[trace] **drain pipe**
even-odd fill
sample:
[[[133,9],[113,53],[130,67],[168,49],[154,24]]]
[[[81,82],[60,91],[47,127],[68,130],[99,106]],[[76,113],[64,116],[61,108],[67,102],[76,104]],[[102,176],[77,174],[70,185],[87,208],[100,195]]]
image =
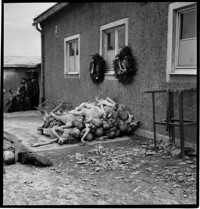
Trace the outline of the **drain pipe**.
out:
[[[44,63],[44,38],[43,31],[38,27],[38,23],[34,24],[33,23],[33,27],[35,25],[37,30],[41,33],[41,87],[40,94],[41,92],[40,97],[41,101],[39,102],[43,103],[45,100],[45,74],[44,70],[45,72]]]

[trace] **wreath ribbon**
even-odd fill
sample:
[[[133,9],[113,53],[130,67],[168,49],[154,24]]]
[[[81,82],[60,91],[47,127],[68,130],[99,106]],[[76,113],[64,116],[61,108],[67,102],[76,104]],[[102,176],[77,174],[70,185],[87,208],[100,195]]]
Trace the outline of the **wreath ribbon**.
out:
[[[114,60],[113,61],[113,67],[115,72],[115,76],[118,80],[120,82],[124,84],[129,83],[132,81],[134,75],[136,75],[137,70],[135,58],[133,56],[130,47],[126,46],[124,46],[119,53],[119,54],[116,55]],[[124,66],[121,65],[123,64]]]
[[[96,55],[92,55],[92,59],[90,63],[90,69],[89,67],[90,75],[90,76],[93,82],[96,83],[100,83],[104,80],[105,70],[105,60],[98,54],[94,54]]]

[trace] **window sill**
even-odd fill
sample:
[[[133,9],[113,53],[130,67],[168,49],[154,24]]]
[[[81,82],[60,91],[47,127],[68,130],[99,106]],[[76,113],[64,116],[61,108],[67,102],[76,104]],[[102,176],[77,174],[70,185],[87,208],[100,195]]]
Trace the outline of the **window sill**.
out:
[[[114,71],[110,71],[112,72],[106,72],[105,75],[105,79],[110,80],[118,80],[115,78],[115,74]]]
[[[65,73],[64,76],[66,78],[80,78],[80,76],[79,72],[67,72],[69,73]]]
[[[68,72],[66,73],[64,74],[66,75],[79,75],[79,72]]]
[[[175,75],[186,75],[191,76],[189,75],[193,76],[196,76],[197,75],[197,71],[195,70],[187,70],[189,71],[185,70],[187,71],[181,70],[177,70],[168,74],[171,76],[172,74],[172,76]]]
[[[179,76],[196,76],[198,74],[193,73],[195,74],[187,73],[169,73],[170,76],[174,76],[172,75]]]
[[[168,78],[167,82],[169,83],[178,82],[183,82],[196,83],[197,69],[186,69],[180,68],[182,69],[177,69],[172,72],[169,72],[168,74]]]
[[[115,72],[114,74],[114,71],[108,71],[110,72],[106,72],[105,75],[106,76],[114,76]]]

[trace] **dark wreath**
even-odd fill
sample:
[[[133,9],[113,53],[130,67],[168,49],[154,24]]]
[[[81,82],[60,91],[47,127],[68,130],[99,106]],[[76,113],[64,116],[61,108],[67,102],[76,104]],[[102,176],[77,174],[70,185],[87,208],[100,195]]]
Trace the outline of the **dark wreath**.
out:
[[[90,75],[91,78],[94,83],[100,83],[104,80],[105,70],[105,60],[98,54],[94,54],[96,55],[92,55],[92,60],[91,60],[89,69]]]
[[[115,73],[115,75],[119,82],[120,82],[123,84],[130,83],[132,80],[134,75],[136,75],[137,70],[136,61],[132,54],[131,49],[130,47],[126,46],[124,46],[119,53],[119,54],[116,55],[114,60],[113,61],[113,66]]]

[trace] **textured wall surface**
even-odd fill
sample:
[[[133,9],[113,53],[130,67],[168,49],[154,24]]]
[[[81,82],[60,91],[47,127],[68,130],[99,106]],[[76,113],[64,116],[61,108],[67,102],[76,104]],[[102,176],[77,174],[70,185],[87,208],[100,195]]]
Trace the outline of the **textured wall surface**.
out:
[[[166,83],[167,36],[168,14],[168,2],[129,2],[121,3],[94,3],[74,4],[63,9],[59,12],[53,15],[42,23],[42,28],[44,32],[44,44],[45,84],[45,98],[61,99],[71,103],[74,107],[84,101],[93,100],[96,95],[104,98],[108,96],[120,103],[124,103],[134,116],[136,120],[140,120],[142,124],[141,128],[151,131],[153,130],[152,117],[152,110],[151,95],[142,93],[146,90],[171,88],[185,88],[196,87],[196,76],[188,76],[184,77],[180,76],[170,83]],[[133,54],[136,58],[139,69],[137,75],[132,83],[124,86],[115,79],[109,80],[106,78],[102,84],[93,84],[89,75],[89,64],[92,54],[99,53],[100,41],[100,26],[127,17],[129,18],[129,25],[128,42],[132,49]],[[76,34],[80,34],[80,78],[64,78],[64,38],[71,36]],[[191,96],[187,94],[184,100],[184,116],[189,119],[196,119],[196,94]],[[166,97],[164,94],[156,95],[156,119],[164,118],[166,114]],[[196,141],[195,128],[186,129],[187,140]],[[159,133],[168,135],[164,128],[157,126]],[[58,37],[56,37],[54,32],[56,24],[59,31]],[[177,99],[175,99],[176,105],[176,114],[177,112]]]

